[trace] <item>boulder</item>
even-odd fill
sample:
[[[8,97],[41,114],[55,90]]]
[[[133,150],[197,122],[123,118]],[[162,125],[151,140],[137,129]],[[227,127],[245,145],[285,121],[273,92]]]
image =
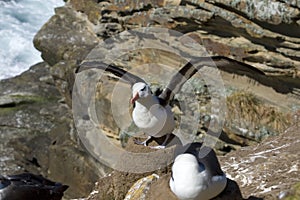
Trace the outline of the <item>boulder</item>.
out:
[[[41,174],[52,179],[59,181],[70,186],[64,195],[69,198],[82,197],[87,195],[91,190],[98,178],[103,176],[106,172],[107,168],[93,159],[90,155],[85,152],[77,138],[77,134],[72,119],[72,114],[56,87],[52,78],[49,65],[45,63],[39,63],[17,77],[0,81],[0,142],[0,174],[13,174],[22,173],[28,171],[32,173]]]

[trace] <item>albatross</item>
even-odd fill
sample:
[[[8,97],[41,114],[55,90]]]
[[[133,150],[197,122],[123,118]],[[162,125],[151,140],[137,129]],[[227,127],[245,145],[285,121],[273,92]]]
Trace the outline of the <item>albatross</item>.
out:
[[[215,153],[211,148],[207,147],[202,147],[202,143],[194,143],[183,146],[177,146],[177,148],[180,148],[179,153],[177,151],[174,163],[172,167],[172,174],[169,183],[170,188],[173,193],[181,200],[208,200],[213,198],[220,194],[225,188],[227,183],[226,175],[222,172],[221,168]]]
[[[175,124],[174,117],[169,104],[177,92],[179,92],[184,83],[196,73],[201,68],[205,66],[212,67],[217,67],[222,70],[239,74],[255,77],[256,74],[264,74],[263,72],[247,64],[222,56],[214,56],[212,57],[205,57],[197,58],[188,62],[176,73],[172,76],[169,82],[159,95],[154,95],[149,86],[143,79],[113,64],[107,65],[98,61],[86,61],[82,62],[77,72],[81,72],[88,69],[94,68],[103,70],[109,72],[130,83],[132,90],[132,97],[129,101],[135,105],[132,113],[132,117],[135,125],[145,133],[148,137],[145,141],[136,143],[147,146],[148,141],[153,138],[157,138],[166,137],[164,141],[161,145],[151,148],[163,148],[165,147],[170,136],[175,128]]]

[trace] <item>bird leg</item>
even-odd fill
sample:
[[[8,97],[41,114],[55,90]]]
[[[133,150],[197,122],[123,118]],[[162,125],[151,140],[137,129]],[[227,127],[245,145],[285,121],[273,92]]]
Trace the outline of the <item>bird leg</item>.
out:
[[[167,134],[165,139],[163,143],[161,145],[155,146],[150,146],[151,149],[165,149],[168,141],[171,135],[172,134]]]
[[[172,134],[167,134],[165,139],[163,143],[161,145],[153,146],[149,146],[152,149],[165,149],[168,141],[171,135]],[[134,140],[135,144],[141,145],[148,146],[149,140],[150,141],[154,138],[150,136],[149,135],[145,141]]]
[[[150,136],[148,136],[146,140],[142,141],[136,139],[135,138],[134,143],[139,145],[148,146],[148,142],[153,138]]]

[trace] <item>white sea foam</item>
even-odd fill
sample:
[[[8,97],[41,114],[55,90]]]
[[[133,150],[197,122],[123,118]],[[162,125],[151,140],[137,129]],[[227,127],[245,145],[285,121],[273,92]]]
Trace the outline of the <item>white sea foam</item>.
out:
[[[36,33],[42,26],[54,13],[54,8],[64,5],[64,0],[46,0],[48,1],[40,0],[0,0],[0,79],[12,77],[21,73],[26,70],[32,65],[42,61],[40,54],[33,46],[33,38]]]

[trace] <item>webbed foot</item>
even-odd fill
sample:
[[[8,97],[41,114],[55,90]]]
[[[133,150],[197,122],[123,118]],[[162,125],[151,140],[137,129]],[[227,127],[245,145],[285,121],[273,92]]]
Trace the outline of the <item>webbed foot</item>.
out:
[[[148,142],[153,138],[150,136],[149,135],[145,141],[141,141],[137,139],[134,140],[134,143],[138,145],[148,146]]]

